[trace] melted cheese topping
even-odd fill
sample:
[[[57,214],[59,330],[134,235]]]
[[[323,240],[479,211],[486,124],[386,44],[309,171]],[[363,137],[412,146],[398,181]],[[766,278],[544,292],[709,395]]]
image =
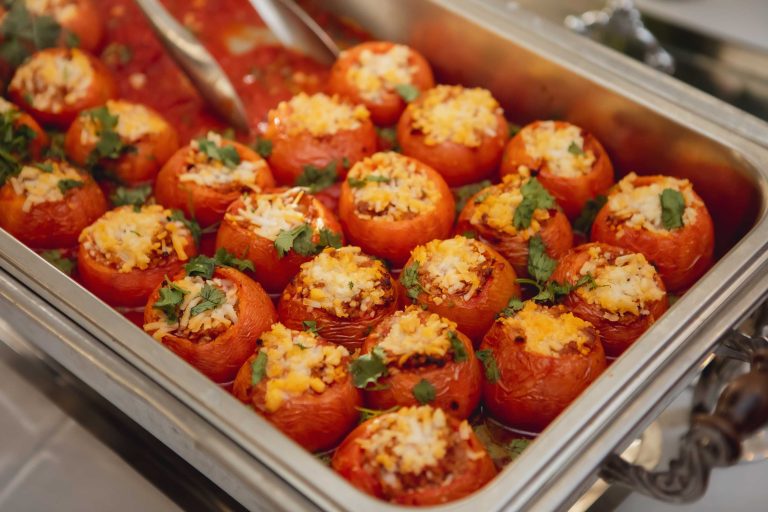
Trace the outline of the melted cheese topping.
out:
[[[684,199],[685,205],[683,216],[683,224],[688,225],[695,222],[697,214],[695,207],[701,203],[694,195],[693,188],[689,180],[665,177],[651,184],[636,187],[634,183],[638,176],[634,173],[630,173],[617,184],[614,190],[609,196],[607,205],[611,213],[623,226],[636,229],[645,229],[649,231],[660,233],[668,233],[662,222],[662,210],[660,196],[665,189],[672,189],[681,193]]]
[[[253,161],[240,158],[240,163],[233,167],[225,165],[222,161],[210,157],[206,154],[199,150],[198,140],[191,140],[186,160],[187,170],[178,177],[181,182],[190,182],[202,186],[217,188],[246,188],[260,193],[261,188],[258,184],[259,175],[266,167],[266,163],[262,160]],[[208,132],[206,139],[215,143],[219,148],[226,145],[220,135],[213,132]]]
[[[76,49],[72,49],[66,52],[44,51],[34,54],[28,61],[18,68],[9,87],[29,97],[30,105],[37,110],[59,113],[68,105],[72,105],[85,97],[94,79],[94,70],[85,53]]]
[[[377,153],[355,164],[349,172],[348,182],[363,181],[361,187],[351,187],[352,195],[359,218],[376,218],[391,220],[400,220],[433,211],[441,196],[438,187],[428,174],[417,166],[415,161],[394,152]]]
[[[472,298],[484,285],[488,275],[485,271],[489,270],[493,260],[488,254],[483,243],[473,239],[458,236],[447,240],[433,240],[424,245],[418,246],[412,251],[412,259],[419,263],[419,275],[422,286],[435,304],[440,304],[451,295],[460,295],[465,300]]]
[[[519,231],[514,227],[514,216],[517,208],[523,200],[521,188],[530,178],[530,171],[522,165],[518,173],[504,176],[501,184],[491,186],[483,190],[475,196],[475,207],[469,222],[473,225],[482,225],[487,226],[499,232],[511,235],[519,235],[525,242],[541,230],[542,223],[551,217],[548,209],[538,208],[534,211],[529,227]]]
[[[456,329],[456,324],[433,313],[429,313],[416,306],[412,306],[403,311],[399,311],[394,314],[393,319],[389,332],[376,344],[384,350],[386,362],[395,362],[401,366],[411,357],[420,355],[440,359],[444,358],[451,348],[449,333]]]
[[[345,102],[336,95],[330,96],[322,93],[318,93],[310,96],[302,92],[289,100],[281,102],[276,109],[270,111],[268,117],[270,127],[277,126],[290,136],[307,133],[315,137],[320,137],[333,135],[341,131],[356,130],[362,126],[361,122],[369,119],[370,115],[367,109],[361,105],[352,105]]]
[[[388,279],[387,272],[382,262],[363,254],[358,247],[347,246],[339,249],[327,248],[312,260],[301,265],[301,269],[297,279],[299,295],[303,297],[303,303],[311,308],[323,309],[341,318],[350,317],[353,312],[367,313],[378,305],[383,304],[390,291],[382,286],[382,282]]]
[[[294,188],[283,192],[271,194],[246,195],[243,199],[243,206],[233,213],[227,213],[225,217],[229,221],[247,224],[252,231],[261,237],[274,241],[282,230],[287,231],[306,223],[310,224],[314,231],[319,231],[326,225],[321,217],[310,214],[305,214],[300,202],[305,194],[303,188]]]
[[[356,62],[347,71],[346,78],[359,91],[361,98],[373,102],[380,101],[385,93],[392,93],[397,85],[412,83],[413,76],[417,70],[416,66],[410,65],[410,49],[402,45],[394,45],[388,51],[381,53],[374,52],[369,49],[365,49],[361,51]]]
[[[556,176],[573,178],[589,174],[596,159],[594,153],[590,150],[584,151],[584,141],[580,128],[570,124],[564,128],[556,128],[554,121],[546,121],[534,126],[524,128],[521,132],[527,154],[535,159],[545,162],[550,172]]]
[[[28,213],[35,205],[51,202],[63,201],[65,195],[59,187],[59,181],[64,180],[75,180],[85,183],[85,177],[67,163],[52,161],[47,161],[46,164],[51,166],[53,172],[46,172],[34,166],[24,165],[18,175],[8,180],[16,195],[24,197],[24,202],[21,210]]]
[[[523,309],[508,317],[503,317],[500,321],[506,325],[520,331],[525,338],[525,351],[547,356],[558,356],[567,345],[575,342],[577,350],[585,354],[589,352],[588,348],[584,346],[591,338],[586,330],[593,326],[588,322],[575,316],[561,307],[548,308],[536,304],[532,301],[527,301]]]
[[[116,116],[118,120],[115,130],[125,143],[134,143],[149,135],[160,133],[169,126],[162,117],[142,105],[120,100],[107,100],[106,107],[110,115]],[[80,115],[83,126],[80,137],[81,143],[86,144],[94,144],[98,141],[101,127],[99,122],[86,112]]]
[[[425,145],[437,145],[449,141],[469,147],[479,147],[485,138],[496,136],[499,124],[497,116],[503,112],[498,103],[487,90],[480,88],[464,88],[460,86],[440,85],[432,89],[424,92],[420,100],[409,105],[412,116],[412,128],[423,132]]]
[[[161,310],[159,313],[161,320],[144,325],[144,330],[160,341],[168,334],[205,341],[211,341],[237,322],[238,316],[236,308],[238,301],[237,288],[234,283],[226,279],[217,278],[207,279],[197,276],[187,276],[172,283],[186,292],[183,301],[179,307],[179,316],[178,320],[170,322]],[[216,288],[225,294],[225,300],[214,308],[203,311],[193,316],[191,311],[205,299],[200,294],[206,285]]]
[[[72,20],[78,13],[77,1],[73,0],[24,0],[27,8],[30,12],[36,15],[48,15],[54,17],[60,23]]]
[[[576,293],[591,304],[596,304],[605,310],[604,317],[610,320],[617,321],[623,313],[637,316],[650,314],[646,305],[664,298],[665,292],[656,282],[656,271],[643,254],[637,253],[625,255],[616,255],[595,246],[589,248],[590,259],[584,263],[580,271],[581,275],[592,275],[596,287],[584,286],[577,289]]]
[[[168,220],[173,212],[158,205],[143,206],[140,211],[134,211],[134,206],[125,206],[109,211],[81,233],[79,240],[93,257],[105,258],[121,273],[127,273],[134,269],[147,269],[155,259],[164,259],[175,253],[180,260],[188,260],[184,247],[191,232],[180,222]]]
[[[349,353],[345,347],[329,344],[319,344],[316,336],[312,333],[295,331],[287,328],[282,323],[275,323],[270,330],[261,335],[262,346],[261,351],[267,355],[265,404],[267,412],[273,412],[280,408],[291,396],[298,396],[307,392],[322,393],[331,385],[344,379],[348,372],[344,362]]]

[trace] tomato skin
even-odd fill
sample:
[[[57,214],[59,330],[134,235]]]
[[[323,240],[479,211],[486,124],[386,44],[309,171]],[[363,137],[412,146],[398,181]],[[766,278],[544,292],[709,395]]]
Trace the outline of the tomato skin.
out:
[[[714,227],[710,214],[700,197],[693,192],[698,201],[694,207],[696,214],[695,222],[671,231],[656,233],[648,230],[623,227],[621,237],[617,228],[622,225],[613,220],[607,203],[598,213],[592,226],[591,241],[602,242],[644,254],[648,261],[655,266],[669,292],[676,293],[684,291],[694,284],[713,264],[714,240]],[[634,182],[636,186],[648,185],[664,177],[660,176],[639,176]]]
[[[532,432],[541,431],[553,420],[585,389],[606,369],[606,360],[598,332],[593,329],[593,341],[584,345],[590,349],[589,354],[573,353],[562,353],[558,356],[548,356],[527,351],[522,343],[515,342],[515,331],[501,322],[496,322],[486,335],[480,347],[481,350],[489,350],[493,353],[499,372],[499,379],[495,384],[483,379],[483,402],[493,416],[509,426]]]
[[[613,167],[603,146],[591,133],[581,130],[585,151],[591,150],[595,156],[595,161],[589,173],[580,177],[570,177],[558,176],[553,173],[542,159],[536,159],[528,154],[523,137],[525,130],[532,130],[539,126],[543,121],[537,121],[522,128],[507,144],[502,161],[500,171],[502,177],[509,174],[517,174],[519,166],[526,166],[539,181],[555,198],[569,219],[573,219],[577,217],[588,200],[605,193],[613,183],[614,176]],[[554,121],[556,131],[573,125],[562,121]]]
[[[243,194],[244,189],[240,187],[234,187],[224,190],[189,182],[183,182],[179,179],[186,169],[186,160],[192,146],[187,145],[178,150],[163,166],[157,176],[154,190],[157,201],[168,208],[179,209],[183,211],[188,218],[194,218],[203,228],[221,221],[229,205]],[[243,144],[223,139],[222,144],[234,147],[243,161],[259,162],[264,161],[258,154]],[[257,185],[263,190],[274,186],[274,179],[268,166],[265,165],[258,170]]]
[[[361,393],[353,386],[351,377],[348,372],[344,379],[331,385],[322,393],[318,394],[308,391],[298,396],[291,396],[275,412],[267,412],[265,402],[267,379],[263,379],[254,387],[252,383],[252,364],[256,357],[255,353],[241,367],[234,381],[233,394],[236,398],[249,405],[289,437],[311,452],[325,451],[333,448],[357,425],[360,415],[358,408],[362,405]],[[320,339],[321,345],[329,342]]]
[[[574,315],[589,322],[599,331],[602,344],[608,357],[618,357],[642,335],[669,307],[669,302],[666,294],[660,299],[646,305],[646,309],[651,313],[647,315],[635,315],[628,313],[620,315],[620,320],[610,320],[605,317],[606,310],[597,304],[591,304],[574,291],[564,298],[563,303]],[[631,254],[631,251],[622,248],[600,243],[590,243],[576,247],[560,260],[558,266],[551,276],[550,280],[563,283],[575,284],[581,276],[580,269],[590,259],[588,252],[591,247],[598,246],[617,255]],[[664,291],[664,285],[657,273],[655,277],[656,284]]]
[[[179,259],[175,253],[166,260],[158,263],[143,270],[137,268],[124,273],[120,272],[101,258],[92,256],[81,241],[78,251],[78,274],[83,285],[98,297],[112,306],[117,307],[139,307],[145,305],[148,297],[162,282],[166,276],[171,276],[180,271],[186,262]],[[193,238],[189,235],[184,246],[184,250],[190,259],[198,254]]]
[[[331,462],[331,467],[354,486],[367,494],[401,505],[422,506],[439,504],[457,500],[474,492],[482,487],[496,476],[497,472],[491,458],[487,455],[476,460],[468,462],[463,471],[452,473],[452,479],[442,485],[417,489],[405,489],[387,497],[380,481],[366,469],[366,455],[358,441],[370,436],[369,430],[376,417],[363,423],[350,433],[334,453]],[[472,431],[467,442],[467,450],[485,453],[485,448]],[[459,420],[449,415],[445,417],[452,428],[457,429]]]
[[[250,260],[254,266],[254,272],[247,272],[270,293],[280,293],[290,281],[299,272],[300,265],[310,260],[312,256],[302,256],[292,250],[280,258],[272,240],[262,237],[238,223],[225,217],[222,221],[216,237],[216,249],[223,247],[238,257]],[[315,211],[318,218],[322,219],[325,228],[341,236],[342,244],[344,239],[341,226],[331,211],[320,201],[312,195],[304,194],[299,202]],[[228,208],[227,213],[233,213],[239,210],[243,205],[243,198],[238,198]]]
[[[104,36],[105,28],[105,22],[99,11],[92,0],[75,0],[77,11],[76,15],[59,22],[63,30],[73,34],[78,38],[78,47],[89,52],[94,52],[99,49]],[[62,36],[62,40],[66,42],[67,35],[65,32]]]
[[[235,269],[227,267],[216,267],[213,276],[233,282],[237,288],[238,303],[237,307],[238,322],[208,343],[199,344],[185,338],[173,335],[165,335],[161,343],[215,382],[222,383],[231,381],[243,364],[254,352],[259,336],[276,321],[276,313],[271,301],[260,285]],[[144,313],[144,324],[155,322],[161,318],[159,312],[153,306],[159,298],[159,291],[162,286],[162,281],[154,287],[146,302]],[[171,279],[178,280],[186,277],[186,272],[182,270]]]
[[[90,175],[84,172],[80,174],[84,185],[69,190],[61,201],[49,202],[33,205],[27,213],[22,210],[25,198],[16,194],[11,184],[7,182],[0,190],[0,226],[26,245],[34,249],[52,249],[73,247],[77,245],[80,232],[104,214],[107,209],[107,202],[100,188]]]
[[[443,366],[431,365],[421,367],[400,369],[394,363],[388,367],[389,375],[379,378],[380,389],[364,390],[365,402],[370,408],[384,410],[397,406],[416,406],[421,405],[413,395],[413,389],[423,378],[435,387],[436,399],[429,403],[460,419],[467,419],[480,402],[482,377],[480,364],[475,356],[471,340],[459,331],[454,331],[464,347],[468,358],[464,361],[456,363],[450,355],[448,361]],[[392,323],[391,316],[376,326],[363,344],[361,354],[369,354],[386,334]]]
[[[388,41],[368,41],[348,49],[341,54],[334,64],[331,69],[328,85],[329,92],[346,98],[353,103],[363,105],[368,109],[375,124],[381,126],[390,126],[396,123],[407,105],[405,101],[396,91],[382,91],[381,100],[373,101],[363,98],[360,90],[347,78],[347,74],[352,66],[358,63],[362,52],[369,51],[375,54],[387,53],[396,44]],[[408,64],[415,69],[410,83],[421,92],[434,87],[434,78],[430,65],[423,56],[412,48],[408,48],[409,52]]]
[[[103,160],[99,163],[112,173],[123,183],[130,185],[137,185],[153,181],[158,172],[163,165],[179,148],[178,135],[175,129],[166,122],[162,130],[148,134],[136,142],[129,143],[134,147],[135,151],[124,154],[116,160]],[[88,114],[82,114],[74,120],[66,134],[64,146],[68,158],[79,165],[85,166],[91,153],[96,146],[95,142],[84,143],[81,139],[81,134],[85,127],[83,116]],[[159,113],[148,107],[144,107],[159,117]]]
[[[47,53],[55,55],[65,55],[76,51],[85,55],[93,69],[94,75],[92,82],[83,97],[74,102],[63,105],[61,111],[55,112],[48,110],[38,110],[25,99],[27,92],[16,87],[9,87],[8,94],[12,101],[23,108],[40,124],[64,130],[70,125],[79,114],[83,110],[104,104],[107,100],[117,98],[117,86],[111,72],[102,62],[92,55],[80,50],[72,50],[61,48],[50,48],[38,52],[38,54]]]
[[[455,213],[455,203],[452,193],[443,179],[434,169],[414,159],[409,159],[436,184],[440,192],[440,197],[432,211],[409,219],[393,220],[376,218],[370,219],[362,218],[357,215],[352,189],[347,181],[342,182],[339,204],[339,216],[345,232],[352,243],[361,247],[366,253],[380,257],[397,266],[407,261],[413,248],[435,239],[442,239],[449,236],[453,225]]]

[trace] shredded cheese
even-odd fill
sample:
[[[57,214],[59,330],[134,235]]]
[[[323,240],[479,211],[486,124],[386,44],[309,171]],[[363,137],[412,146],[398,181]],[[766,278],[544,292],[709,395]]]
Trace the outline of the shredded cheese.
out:
[[[320,92],[310,96],[302,92],[287,101],[280,102],[278,106],[269,112],[268,117],[269,129],[278,129],[291,136],[307,133],[315,137],[320,137],[333,135],[341,131],[356,130],[362,126],[362,121],[368,120],[370,115],[367,109],[361,105],[352,105],[345,102],[337,95],[329,96]]]
[[[521,337],[525,338],[525,350],[537,354],[557,357],[569,345],[574,343],[578,351],[585,354],[590,350],[585,345],[591,338],[587,330],[592,327],[590,323],[575,316],[560,306],[549,308],[537,304],[532,301],[527,301],[523,309],[508,317],[503,317],[500,321],[519,332]]]
[[[460,86],[440,85],[423,93],[420,99],[407,107],[412,116],[412,129],[422,131],[425,145],[437,145],[449,141],[469,147],[479,147],[486,137],[493,137],[497,134],[498,126],[497,116],[502,113],[502,109],[489,91],[481,88],[464,88]]]
[[[386,362],[395,362],[399,367],[415,356],[425,356],[430,358],[443,359],[451,347],[449,333],[455,330],[457,326],[454,322],[443,318],[436,314],[427,312],[416,306],[411,306],[404,311],[398,311],[393,316],[393,321],[389,330],[380,340],[377,345],[384,350]]]
[[[435,304],[440,304],[448,299],[450,295],[460,295],[465,301],[472,298],[484,285],[490,273],[493,262],[484,244],[476,240],[458,236],[451,239],[443,240],[433,240],[424,245],[418,246],[413,250],[411,256],[414,261],[419,263],[419,275],[422,286]]]
[[[384,52],[376,52],[366,49],[361,51],[356,62],[351,65],[346,74],[347,79],[359,92],[361,97],[367,101],[376,102],[380,101],[385,93],[392,93],[397,85],[411,84],[413,77],[417,70],[416,66],[410,64],[410,49],[402,45],[395,45]]]
[[[534,126],[525,127],[521,132],[526,151],[530,157],[544,162],[551,173],[557,176],[571,178],[580,177],[589,173],[596,159],[593,151],[584,149],[584,139],[580,129],[576,126],[570,124],[562,128],[557,128],[554,121],[543,121]]]
[[[190,182],[198,185],[216,188],[238,188],[249,189],[255,192],[260,192],[261,188],[258,183],[259,176],[266,168],[266,163],[260,159],[256,161],[241,159],[239,164],[233,167],[226,165],[222,162],[209,156],[201,151],[197,140],[192,139],[186,160],[187,168],[179,177],[180,182]],[[225,145],[221,135],[210,131],[205,138],[220,147]]]
[[[106,107],[110,115],[117,117],[117,125],[115,130],[125,143],[134,143],[149,135],[159,133],[168,127],[167,122],[159,115],[142,105],[121,100],[107,100]],[[101,129],[100,123],[87,113],[82,113],[81,118],[83,126],[80,136],[81,144],[95,144],[98,140]]]
[[[49,165],[53,172],[46,172],[35,166],[29,165],[24,165],[18,175],[10,178],[9,182],[16,195],[24,197],[22,212],[28,212],[35,206],[44,203],[62,201],[65,195],[59,187],[59,181],[64,180],[72,180],[84,182],[87,178],[66,162],[48,161],[44,165]]]
[[[11,90],[17,91],[29,98],[30,105],[37,110],[59,113],[67,106],[72,105],[85,97],[94,79],[95,72],[86,54],[76,48],[67,51],[47,50],[36,53],[26,62],[18,68],[9,86]]]
[[[246,224],[255,234],[274,242],[281,231],[288,231],[308,222],[313,230],[318,232],[325,227],[325,223],[316,206],[304,207],[301,202],[306,193],[304,189],[296,187],[280,193],[260,194],[255,195],[251,194],[243,196],[243,205],[236,212],[225,214],[225,219],[231,222]],[[312,204],[316,201],[313,197]]]
[[[71,20],[77,16],[78,12],[77,2],[74,0],[24,0],[27,8],[30,12],[38,16],[47,15],[54,17],[60,24]]]

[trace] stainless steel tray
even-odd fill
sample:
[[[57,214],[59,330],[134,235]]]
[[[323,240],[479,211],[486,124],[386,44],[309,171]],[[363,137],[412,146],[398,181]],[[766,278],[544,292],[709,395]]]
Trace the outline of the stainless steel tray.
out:
[[[550,117],[567,118],[593,131],[604,143],[620,171],[662,172],[690,178],[713,212],[718,238],[719,263],[563,414],[521,456],[484,489],[463,500],[438,508],[442,510],[558,509],[569,506],[593,481],[599,464],[609,452],[625,447],[689,381],[696,369],[721,336],[761,298],[768,286],[762,278],[768,269],[768,226],[764,220],[768,185],[768,149],[767,125],[523,11],[510,9],[507,2],[463,0],[328,0],[323,4],[360,22],[378,37],[404,41],[421,50],[433,64],[441,80],[486,85],[501,100],[511,120],[518,122]],[[11,319],[21,333],[137,421],[247,507],[257,509],[398,510],[358,492],[262,419],[4,232],[0,231],[0,314]]]

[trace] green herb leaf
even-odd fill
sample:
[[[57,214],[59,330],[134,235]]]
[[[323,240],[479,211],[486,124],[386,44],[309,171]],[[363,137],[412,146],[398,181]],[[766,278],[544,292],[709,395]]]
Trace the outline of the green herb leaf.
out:
[[[64,161],[67,159],[66,153],[64,148],[65,134],[60,132],[49,132],[50,139],[50,143],[49,147],[43,150],[43,156],[48,159]]]
[[[517,282],[521,284],[527,284],[537,287],[538,293],[530,299],[539,303],[555,303],[561,298],[569,294],[575,290],[583,286],[588,286],[591,290],[597,286],[593,278],[590,274],[586,274],[578,279],[574,284],[566,283],[560,283],[556,281],[549,281],[543,284],[530,279],[518,278]]]
[[[318,245],[320,249],[327,247],[337,248],[335,249],[341,248],[342,244],[341,239],[341,235],[327,228],[322,228],[319,232],[319,243]]]
[[[58,40],[61,33],[61,28],[54,18],[46,15],[40,16],[35,16],[28,10],[24,1],[4,2],[7,12],[0,26],[0,60],[4,61],[12,68],[16,68],[33,53],[40,50],[56,46]]]
[[[227,144],[219,146],[213,141],[206,138],[198,138],[196,141],[200,152],[212,159],[220,162],[227,167],[234,168],[238,166],[241,162],[240,156],[235,147]]]
[[[546,254],[546,247],[540,235],[538,234],[529,240],[528,269],[529,274],[538,282],[542,283],[547,281],[557,265],[557,261]]]
[[[489,180],[484,180],[479,182],[470,184],[454,189],[453,192],[456,204],[455,209],[457,215],[463,210],[467,202],[470,198],[484,189],[492,185]]]
[[[295,185],[297,186],[308,187],[311,193],[316,193],[334,184],[337,178],[337,165],[335,161],[331,161],[324,167],[317,167],[313,165],[306,165],[301,175],[296,178]]]
[[[508,317],[513,315],[524,307],[524,303],[521,299],[516,297],[512,297],[508,302],[507,306],[499,313],[499,316],[504,317]]]
[[[361,407],[355,407],[361,414],[360,421],[363,422],[369,419],[373,418],[389,413],[397,411],[400,407],[398,404],[388,409],[382,410],[376,409],[372,409]]]
[[[685,209],[685,201],[683,196],[679,191],[668,188],[663,190],[660,195],[660,199],[662,210],[662,223],[666,230],[678,229],[683,227],[683,216]]]
[[[110,196],[110,200],[115,207],[127,205],[132,205],[135,211],[140,211],[141,207],[145,204],[147,199],[152,194],[152,186],[150,185],[138,186],[140,187],[131,188],[120,186]]]
[[[593,222],[598,213],[607,202],[607,197],[604,195],[599,195],[586,202],[579,215],[575,220],[573,225],[574,230],[588,237],[590,233]]]
[[[202,301],[193,307],[190,312],[191,316],[195,316],[205,311],[214,309],[222,304],[226,301],[226,294],[219,288],[206,283],[201,290],[200,295]]]
[[[420,90],[412,84],[399,84],[395,86],[396,92],[400,95],[402,99],[408,103],[412,102],[418,98],[420,94]]]
[[[16,126],[16,121],[20,112],[14,109],[0,114],[0,186],[4,185],[5,181],[9,178],[18,175],[21,169],[23,161],[29,158],[29,148],[32,141],[36,138],[36,134],[32,129],[25,125]]]
[[[273,145],[272,141],[267,139],[261,138],[257,138],[256,142],[254,143],[253,147],[256,151],[262,158],[266,159],[270,157],[272,153]]]
[[[188,276],[199,276],[205,279],[211,279],[215,270],[216,260],[213,258],[208,257],[204,255],[198,255],[190,260],[184,267],[185,271]]]
[[[247,270],[254,271],[254,266],[252,261],[247,259],[240,259],[223,247],[216,250],[214,257],[214,261],[217,266],[226,266],[238,269],[239,271],[243,272]]]
[[[291,250],[302,256],[311,256],[319,253],[326,247],[341,248],[341,236],[338,234],[326,228],[322,228],[318,234],[319,241],[317,244],[312,241],[313,235],[313,231],[310,225],[305,223],[289,230],[281,230],[275,240],[274,244],[280,259]]]
[[[556,203],[554,198],[541,184],[536,177],[532,177],[521,187],[521,191],[523,198],[522,202],[516,207],[513,219],[513,224],[516,229],[521,230],[529,228],[536,209],[549,209],[554,208]]]
[[[508,123],[508,134],[509,138],[512,138],[518,134],[522,128],[521,126],[513,123]]]
[[[113,160],[118,159],[123,155],[131,152],[135,152],[136,148],[132,145],[125,143],[121,137],[116,131],[117,125],[119,120],[117,116],[111,114],[106,106],[102,106],[85,111],[81,115],[89,116],[97,127],[97,132],[98,140],[94,148],[89,155],[86,165],[91,168],[95,166],[103,160]]]
[[[516,458],[521,455],[525,448],[527,448],[531,441],[529,439],[519,438],[511,440],[506,446],[505,449],[509,453],[511,457]]]
[[[424,290],[419,279],[419,262],[415,261],[410,265],[404,268],[400,276],[399,280],[404,287],[406,288],[408,297],[415,301]]]
[[[311,333],[315,335],[318,335],[320,330],[317,326],[317,322],[313,320],[304,320],[302,323],[305,331]]]
[[[172,215],[167,219],[170,221],[174,221],[182,223],[190,232],[197,246],[199,246],[200,240],[202,233],[201,229],[199,225],[196,221],[191,219],[187,219],[183,211],[178,209],[176,210],[172,210]]]
[[[72,259],[64,257],[61,250],[48,250],[40,253],[40,256],[66,274],[71,276],[73,270],[75,266],[75,261]]]
[[[458,363],[463,362],[467,360],[467,352],[463,344],[458,336],[455,331],[449,331],[448,336],[452,349],[454,362]]]
[[[257,356],[253,361],[251,366],[252,372],[251,381],[253,387],[259,384],[266,374],[266,369],[268,360],[266,352],[260,350]]]
[[[569,153],[570,153],[577,156],[583,156],[585,153],[583,149],[574,141],[569,145],[568,149]]]
[[[177,321],[179,308],[183,301],[185,296],[188,292],[177,285],[166,281],[165,285],[159,290],[159,299],[153,304],[153,308],[162,311],[166,317],[169,323],[173,323]]]
[[[477,239],[478,237],[477,233],[473,231],[469,230],[465,231],[460,235],[462,236],[469,239]]]
[[[368,183],[388,183],[391,181],[389,177],[376,175],[370,175],[362,179],[358,179],[353,177],[348,177],[347,181],[350,187],[355,188],[361,188]]]
[[[484,349],[476,352],[476,356],[482,363],[484,367],[486,379],[491,383],[495,383],[499,380],[500,376],[497,364],[493,352],[489,349]]]
[[[377,384],[379,378],[387,374],[387,367],[384,361],[384,356],[383,349],[377,346],[370,353],[362,355],[350,363],[350,373],[352,376],[354,385],[358,388],[365,388],[371,384]]]
[[[122,44],[113,42],[106,47],[102,53],[102,59],[111,64],[117,64],[124,65],[129,63],[133,57],[133,52],[131,48]]]
[[[68,48],[79,48],[81,43],[78,35],[71,31],[67,31],[65,37],[65,46]]]
[[[436,397],[436,389],[430,382],[425,379],[421,379],[412,389],[412,393],[415,399],[422,405],[430,403],[434,401]]]
[[[74,188],[80,188],[84,186],[84,182],[79,180],[71,179],[60,179],[57,184],[62,194],[66,194],[70,190]]]
[[[382,140],[389,146],[389,151],[398,152],[399,154],[402,150],[397,139],[396,134],[396,130],[390,127],[382,128],[376,127],[376,130],[379,137]]]

